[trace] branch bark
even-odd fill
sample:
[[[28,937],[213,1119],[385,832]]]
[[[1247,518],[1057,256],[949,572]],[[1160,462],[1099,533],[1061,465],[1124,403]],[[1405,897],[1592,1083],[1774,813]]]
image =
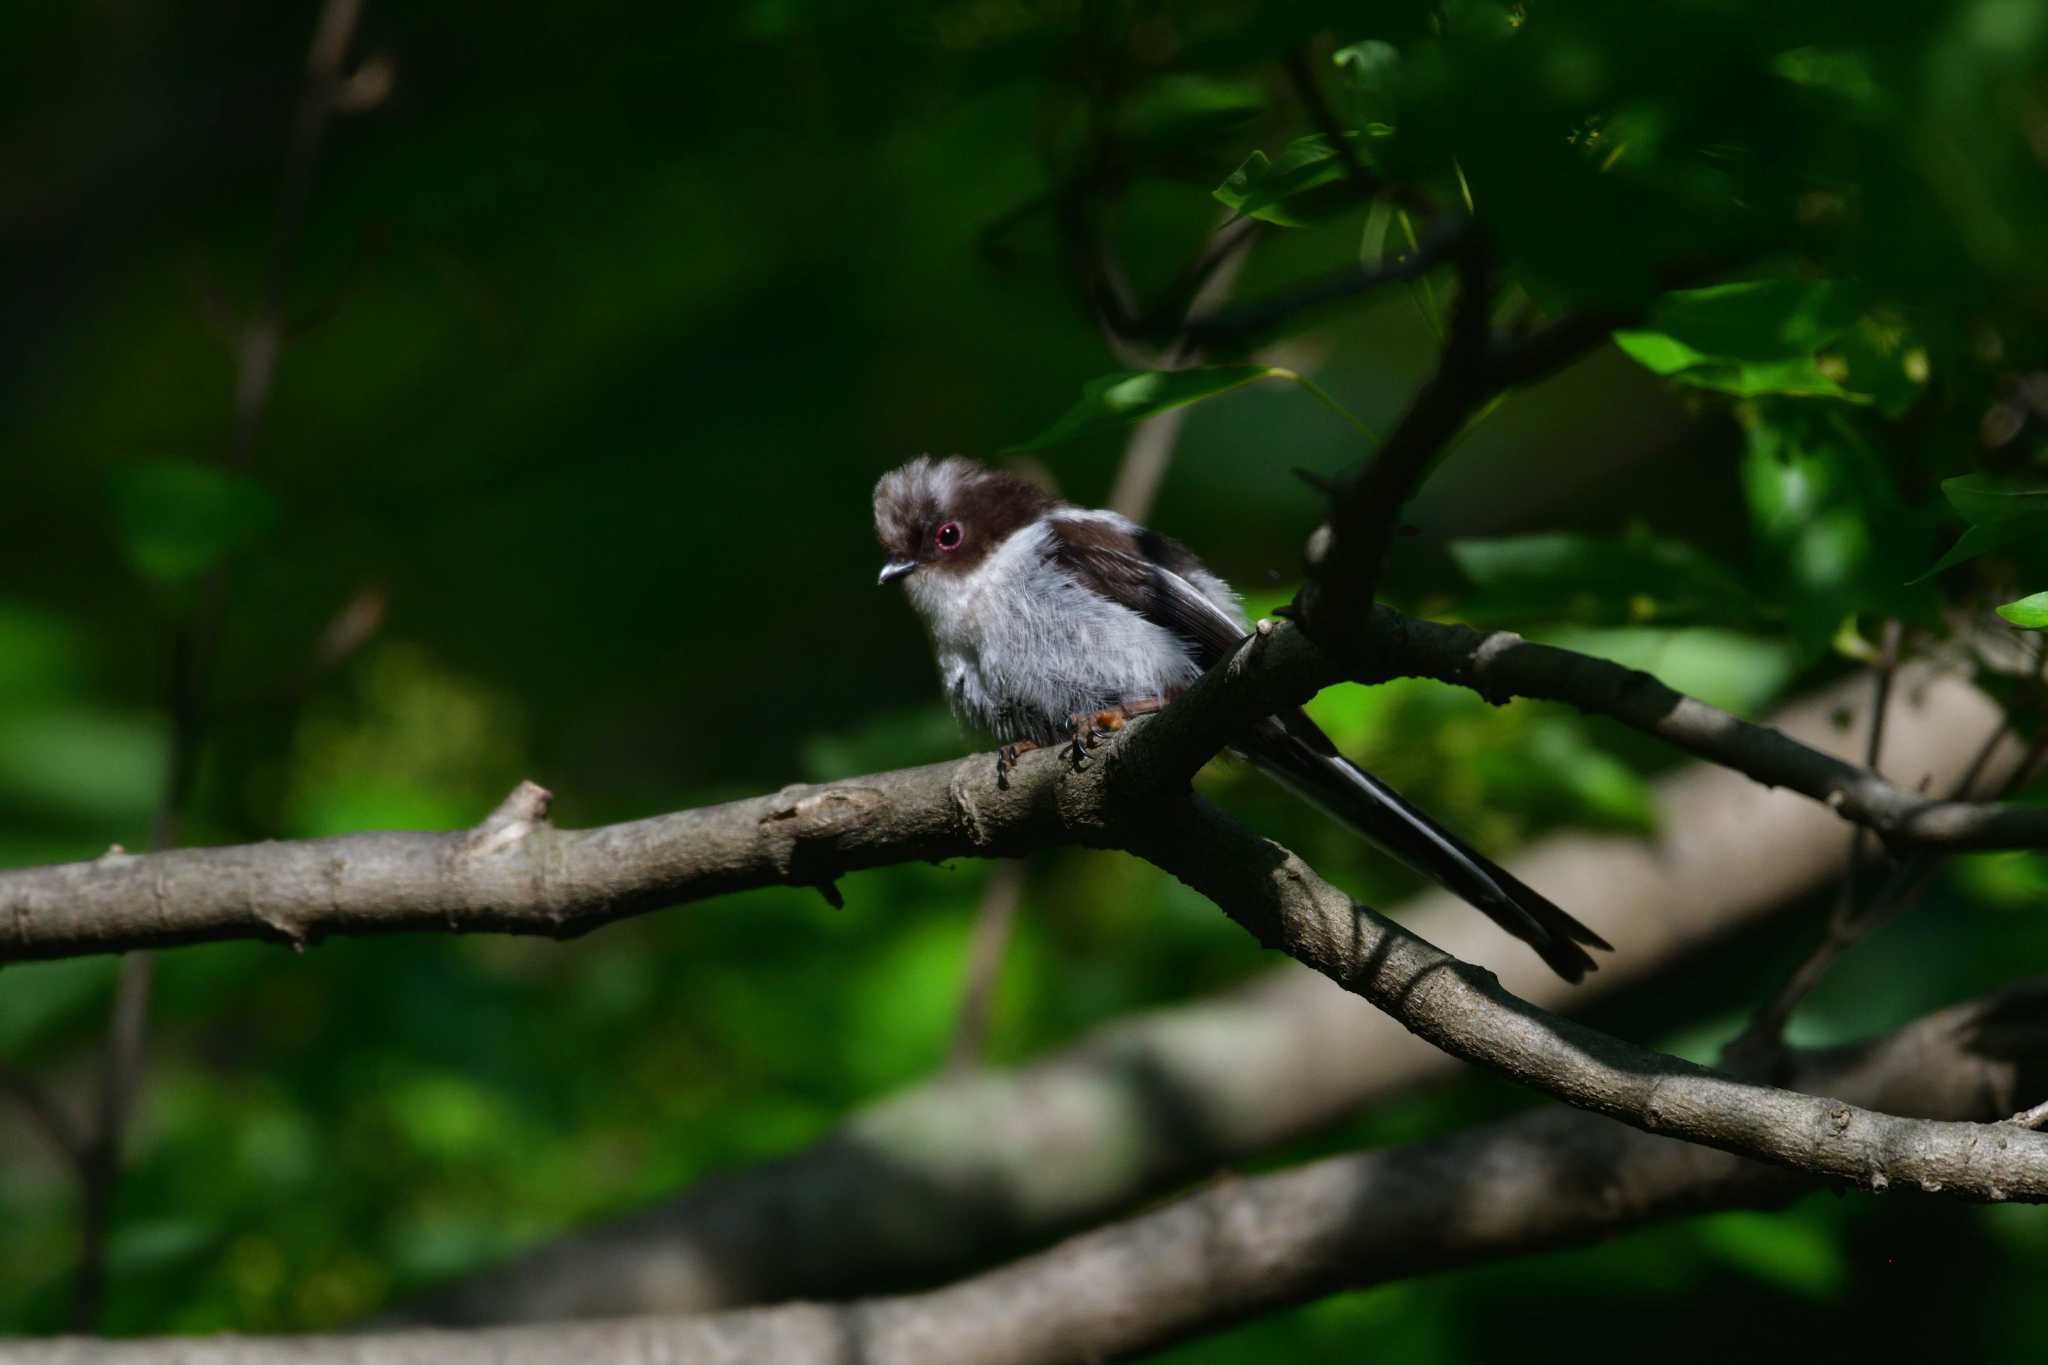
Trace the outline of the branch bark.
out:
[[[930,1293],[836,1305],[802,1304],[703,1316],[669,1316],[455,1333],[419,1330],[347,1337],[164,1339],[109,1343],[76,1338],[15,1346],[7,1355],[17,1365],[156,1365],[177,1360],[185,1365],[390,1365],[607,1360],[688,1365],[773,1360],[787,1365],[881,1359],[900,1365],[1031,1365],[1126,1358],[1290,1303],[1456,1265],[1580,1243],[1666,1217],[1721,1209],[1776,1206],[1811,1186],[1794,1175],[1739,1158],[1623,1128],[1583,1113],[1547,1110],[1430,1142],[1326,1160],[1276,1175],[1218,1182],[1159,1210],[1081,1236],[1009,1267]],[[1870,1044],[1792,1056],[1797,1083],[1832,1097],[1817,1104],[1876,1105],[1948,1121],[1991,1118],[2048,1078],[2048,982],[2035,981],[1985,1001],[1942,1012]]]
[[[793,786],[768,796],[584,831],[557,830],[547,820],[550,794],[524,783],[481,826],[445,834],[385,833],[133,855],[116,850],[93,861],[0,872],[0,961],[21,961],[235,938],[264,939],[303,948],[335,934],[488,930],[569,938],[626,915],[770,884],[814,885],[828,891],[845,872],[906,861],[1014,854],[1073,838],[1089,811],[1084,801],[1072,826],[1063,818],[1061,772],[1050,756],[1029,755],[999,788],[986,755],[823,786]]]
[[[872,1104],[818,1144],[772,1162],[711,1177],[664,1204],[546,1244],[509,1263],[473,1274],[384,1322],[474,1324],[714,1309],[803,1298],[846,1298],[936,1284],[1137,1207],[1233,1163],[1311,1135],[1364,1106],[1459,1070],[1459,1063],[1311,972],[1289,963],[1218,996],[1111,1022],[1077,1044],[1012,1073],[951,1075]],[[1704,944],[1757,919],[1840,873],[1840,823],[1821,806],[1785,792],[1763,793],[1734,772],[1703,764],[1657,782],[1658,838],[1564,835],[1522,849],[1509,865],[1620,947],[1581,987],[1569,987],[1451,896],[1430,892],[1405,907],[1404,923],[1460,957],[1495,967],[1515,992],[1542,1005],[1577,1008],[1663,972]],[[1902,779],[1954,783],[1998,719],[1998,708],[1966,682],[1911,670],[1897,689],[1886,760]],[[1776,713],[1772,722],[1796,738],[1848,754],[1856,741],[1834,718],[1868,693],[1853,679]],[[2003,771],[2021,746],[2009,742],[1984,764]]]
[[[1938,848],[1952,851],[2048,847],[2048,807],[1925,797],[1895,785],[1843,755],[1831,754],[1677,692],[1647,673],[1579,652],[1527,641],[1515,633],[1425,621],[1381,605],[1373,608],[1352,680],[1370,684],[1401,677],[1425,677],[1468,688],[1496,705],[1517,697],[1557,701],[1613,718],[1771,788],[1785,788],[1822,803],[1848,821],[1869,828],[1893,848]],[[1248,718],[1298,704],[1347,676],[1341,666],[1302,631],[1286,623],[1262,623],[1260,632],[1123,745],[1122,760],[1137,777],[1133,789],[1170,790],[1185,784]]]
[[[1531,1005],[1505,989],[1494,974],[1445,953],[1333,887],[1298,857],[1199,799],[1174,809],[1142,811],[1133,822],[1129,846],[1215,902],[1263,943],[1315,968],[1440,1048],[1573,1105],[1638,1127],[1763,1160],[1797,1171],[1878,1190],[1896,1182],[1971,1200],[2048,1202],[2048,1136],[2011,1128],[1917,1120],[1871,1111],[1737,1078],[1635,1045]]]
[[[1000,785],[986,756],[905,770],[585,831],[561,831],[546,822],[547,793],[526,783],[482,827],[448,834],[392,833],[133,855],[0,873],[0,963],[233,938],[264,938],[303,947],[331,934],[479,929],[569,938],[624,915],[766,885],[817,885],[830,897],[840,874],[903,861],[1011,855],[1061,842],[1116,845],[1118,823],[1186,783],[1247,718],[1301,702],[1340,676],[1334,663],[1299,631],[1284,624],[1261,631],[1157,717],[1137,726],[1084,772],[1069,772],[1049,753],[1031,755]],[[1899,846],[1975,849],[2048,846],[2048,807],[1920,798],[1851,763],[1682,695],[1634,669],[1501,633],[1419,621],[1375,608],[1367,680],[1425,675],[1472,688],[1495,702],[1514,696],[1550,698],[1609,715],[1767,785],[1799,791]]]

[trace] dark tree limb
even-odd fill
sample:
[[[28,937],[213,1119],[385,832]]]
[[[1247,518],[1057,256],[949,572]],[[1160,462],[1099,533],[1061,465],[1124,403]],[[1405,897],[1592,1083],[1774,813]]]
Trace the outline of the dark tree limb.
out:
[[[472,1273],[385,1318],[379,1325],[468,1325],[661,1312],[695,1312],[796,1299],[848,1299],[945,1282],[1145,1205],[1221,1168],[1310,1136],[1364,1107],[1456,1073],[1461,1065],[1312,972],[1290,962],[1223,993],[1110,1021],[1072,1045],[1011,1071],[947,1074],[872,1103],[814,1145],[766,1163],[715,1174],[658,1204],[546,1242],[508,1263]],[[1426,892],[1401,908],[1404,924],[1459,957],[1494,967],[1523,999],[1576,1012],[1610,993],[1658,978],[1710,942],[1775,912],[1839,873],[1840,822],[1821,806],[1789,793],[1762,793],[1733,771],[1706,764],[1684,766],[1654,783],[1655,839],[1573,831],[1520,848],[1507,865],[1617,945],[1615,958],[1574,988],[1445,892]],[[1966,682],[1912,665],[1901,681],[1887,756],[1893,770],[1949,784],[1971,763],[1974,738],[1993,723],[1997,707]],[[1861,690],[1849,680],[1779,710],[1772,723],[1817,746],[1853,747],[1832,717]],[[1982,756],[1985,770],[2003,772],[2019,745]]]
[[[1866,767],[1800,743],[1770,727],[1746,721],[1671,689],[1647,673],[1566,649],[1530,642],[1515,634],[1424,621],[1375,607],[1365,682],[1420,675],[1467,687],[1497,704],[1514,696],[1552,700],[1612,717],[1695,756],[1729,767],[1768,787],[1782,787],[1821,802],[1850,822],[1868,828],[1892,848],[1941,848],[1953,851],[2048,847],[2048,807],[1925,796],[1893,784]]]
[[[802,1304],[701,1316],[663,1316],[455,1333],[417,1330],[343,1337],[164,1339],[110,1343],[77,1339],[15,1345],[8,1357],[18,1365],[154,1365],[171,1361],[229,1365],[451,1365],[609,1361],[704,1365],[772,1360],[785,1365],[872,1360],[904,1365],[1029,1365],[1128,1358],[1292,1303],[1449,1267],[1582,1243],[1663,1218],[1716,1210],[1778,1206],[1812,1186],[1793,1175],[1722,1153],[1630,1130],[1586,1114],[1547,1110],[1425,1143],[1325,1160],[1275,1175],[1219,1181],[1160,1209],[1081,1235],[1024,1261],[933,1292],[835,1305]],[[2022,1089],[2048,1072],[2048,983],[2036,982],[1927,1018],[1872,1043],[1793,1056],[1793,1078],[1835,1106],[1879,1105],[1957,1124],[2008,1111]]]
[[[1263,623],[1255,635],[1122,746],[1117,758],[1136,776],[1131,791],[1168,791],[1183,786],[1248,718],[1305,702],[1323,688],[1346,678],[1372,684],[1400,677],[1426,677],[1471,689],[1496,705],[1516,697],[1556,701],[1616,719],[1696,757],[1728,767],[1768,787],[1782,787],[1823,803],[1844,819],[1869,829],[1891,847],[1963,850],[2048,847],[2048,807],[1927,797],[1899,787],[1864,767],[1679,693],[1645,672],[1567,649],[1527,641],[1517,634],[1421,620],[1380,605],[1370,610],[1356,666],[1348,671],[1291,623]]]
[[[1315,968],[1443,1050],[1568,1103],[1642,1129],[1729,1151],[1811,1175],[1878,1190],[1898,1184],[1972,1200],[2048,1202],[2048,1137],[2010,1128],[1914,1119],[1876,1112],[1739,1079],[1635,1045],[1531,1005],[1507,991],[1492,973],[1452,957],[1327,884],[1297,856],[1198,799],[1174,809],[1143,811],[1131,832],[1131,847],[1213,901],[1265,944]]]

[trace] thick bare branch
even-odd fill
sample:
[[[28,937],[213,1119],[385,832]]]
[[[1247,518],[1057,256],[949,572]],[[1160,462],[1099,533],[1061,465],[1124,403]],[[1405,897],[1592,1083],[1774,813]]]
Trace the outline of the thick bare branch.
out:
[[[697,1317],[672,1316],[458,1333],[415,1331],[345,1337],[176,1339],[23,1343],[2,1354],[17,1365],[160,1365],[290,1365],[585,1361],[661,1361],[679,1365],[771,1360],[791,1365],[871,1359],[905,1365],[1033,1365],[1130,1357],[1289,1303],[1462,1264],[1583,1242],[1672,1215],[1779,1204],[1809,1186],[1793,1175],[1721,1153],[1634,1131],[1582,1113],[1549,1110],[1428,1143],[1326,1160],[1276,1175],[1219,1182],[1163,1208],[1091,1233],[992,1273],[930,1293],[836,1305],[802,1304]],[[1878,1105],[1939,1120],[1985,1119],[2007,1111],[2048,1068],[2048,983],[2036,982],[1987,1001],[1943,1012],[1868,1045],[1793,1056],[1793,1078],[1839,1105]]]
[[[1048,754],[1032,755],[1001,785],[986,757],[910,769],[587,831],[560,831],[545,821],[545,794],[530,785],[507,800],[539,804],[516,820],[499,813],[479,829],[442,834],[395,833],[134,855],[116,851],[88,862],[0,872],[0,963],[231,938],[262,938],[304,946],[332,934],[479,929],[570,937],[627,914],[770,884],[831,886],[844,873],[908,860],[1013,854],[1060,842],[1117,843],[1113,827],[1164,792],[1179,790],[1246,718],[1300,702],[1339,677],[1334,663],[1299,631],[1285,624],[1262,630],[1180,699],[1080,773],[1069,773]],[[2048,808],[1920,798],[1851,763],[1677,693],[1643,672],[1513,635],[1424,622],[1375,608],[1367,680],[1419,674],[1470,687],[1496,701],[1515,695],[1554,699],[1615,717],[1758,781],[1809,795],[1896,845],[1971,849],[2048,846]]]
[[[2048,1202],[2048,1137],[2013,1128],[1924,1121],[1884,1114],[1734,1078],[1615,1038],[1527,1003],[1505,989],[1493,973],[1458,960],[1346,896],[1292,853],[1198,799],[1176,809],[1139,811],[1125,827],[1128,846],[1207,896],[1266,944],[1314,967],[1441,1049],[1574,1105],[1644,1129],[1747,1155],[1802,1172],[1876,1189],[1899,1183],[1981,1201]]]
[[[1111,1022],[1077,1044],[1011,1073],[950,1075],[874,1103],[818,1144],[773,1162],[711,1177],[664,1204],[544,1245],[511,1263],[469,1276],[386,1323],[475,1324],[714,1309],[803,1298],[851,1298],[942,1282],[1156,1199],[1181,1184],[1317,1131],[1362,1107],[1460,1069],[1457,1062],[1312,972],[1291,963],[1217,996]],[[1521,849],[1510,868],[1572,910],[1620,950],[1581,986],[1571,987],[1448,894],[1431,892],[1405,907],[1404,923],[1457,956],[1495,968],[1517,995],[1552,1008],[1582,1008],[1607,993],[1663,974],[1690,953],[1840,874],[1840,822],[1822,806],[1786,792],[1765,792],[1733,772],[1705,764],[1661,778],[1655,789],[1658,838],[1571,834]],[[1964,771],[1998,708],[1962,679],[1911,671],[1897,691],[1886,754],[1893,773],[1947,787]],[[1776,713],[1772,722],[1800,740],[1850,754],[1858,741],[1835,717],[1868,696],[1851,680]],[[2006,744],[1984,766],[2005,771],[2021,746]]]
[[[999,787],[987,756],[821,786],[793,786],[773,795],[584,831],[558,830],[547,821],[548,793],[525,783],[482,826],[449,834],[387,833],[133,855],[115,850],[93,861],[0,872],[0,961],[38,959],[232,938],[267,939],[304,947],[332,934],[494,930],[566,938],[644,910],[767,885],[831,885],[845,872],[908,861],[1014,853],[1075,838],[1057,791],[1062,771],[1049,755],[1031,755]],[[1091,818],[1093,802],[1082,801],[1073,812],[1078,823]]]

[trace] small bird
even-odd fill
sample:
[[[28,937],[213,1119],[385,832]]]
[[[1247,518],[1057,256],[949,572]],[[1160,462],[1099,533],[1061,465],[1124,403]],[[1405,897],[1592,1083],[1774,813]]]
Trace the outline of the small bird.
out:
[[[1168,702],[1240,643],[1250,631],[1235,593],[1186,547],[1117,513],[1066,504],[1024,478],[959,458],[921,456],[881,477],[874,491],[875,528],[886,559],[878,583],[901,582],[929,632],[949,705],[959,719],[999,741],[999,777],[1022,749],[1067,741],[1078,762],[1085,739]],[[1306,714],[1297,709],[1259,719],[1230,745],[1244,758],[1399,860],[1460,896],[1531,947],[1564,979],[1575,982],[1597,965],[1586,948],[1612,949],[1601,937],[1431,820],[1385,784],[1344,758]]]

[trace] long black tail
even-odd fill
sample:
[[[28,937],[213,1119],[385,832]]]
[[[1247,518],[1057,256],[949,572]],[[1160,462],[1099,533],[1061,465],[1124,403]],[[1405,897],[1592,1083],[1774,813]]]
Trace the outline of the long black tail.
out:
[[[1574,983],[1598,965],[1586,948],[1613,949],[1606,941],[1530,887],[1449,833],[1385,784],[1344,758],[1306,715],[1297,711],[1261,720],[1237,747],[1253,764],[1349,826],[1390,855],[1464,899],[1513,936],[1529,944],[1558,975]]]

